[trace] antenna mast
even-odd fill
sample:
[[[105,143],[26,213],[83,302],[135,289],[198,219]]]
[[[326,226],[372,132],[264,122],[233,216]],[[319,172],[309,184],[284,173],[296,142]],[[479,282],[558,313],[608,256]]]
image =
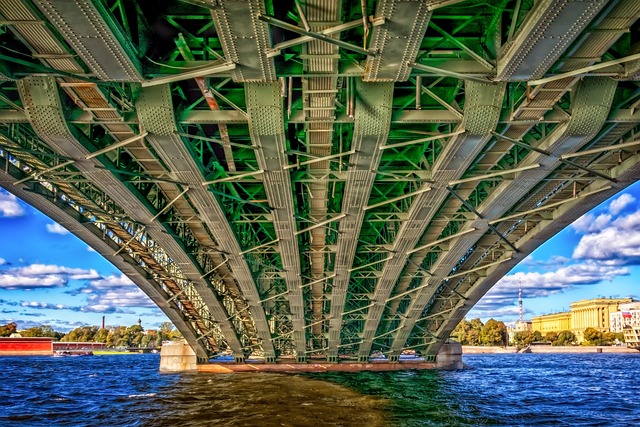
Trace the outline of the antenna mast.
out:
[[[523,309],[522,290],[522,284],[520,279],[519,286],[519,322],[523,322]]]

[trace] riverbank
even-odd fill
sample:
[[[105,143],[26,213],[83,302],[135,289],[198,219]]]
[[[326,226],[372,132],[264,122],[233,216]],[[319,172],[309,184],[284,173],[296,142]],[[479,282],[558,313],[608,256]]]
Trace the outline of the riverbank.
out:
[[[619,346],[546,346],[541,346],[529,346],[530,353],[546,353],[550,354],[559,353],[640,353],[637,349],[630,348]],[[519,349],[515,347],[498,347],[476,346],[462,346],[463,355],[468,354],[494,354],[517,353]]]

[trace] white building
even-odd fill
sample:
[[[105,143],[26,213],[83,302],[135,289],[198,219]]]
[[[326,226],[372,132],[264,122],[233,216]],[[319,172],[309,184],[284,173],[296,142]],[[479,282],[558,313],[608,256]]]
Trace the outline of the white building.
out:
[[[610,313],[610,332],[623,332],[624,326],[636,327],[640,327],[640,302],[631,302],[627,303],[619,303],[619,311],[613,312]]]

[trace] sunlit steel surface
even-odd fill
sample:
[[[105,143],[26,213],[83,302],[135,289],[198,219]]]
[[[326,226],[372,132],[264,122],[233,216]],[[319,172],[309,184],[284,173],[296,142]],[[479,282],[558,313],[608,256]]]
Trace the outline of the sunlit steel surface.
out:
[[[384,354],[391,361],[415,350],[431,362],[459,320],[508,270],[577,217],[640,178],[638,158],[640,51],[638,22],[640,2],[633,0],[435,0],[303,1],[216,0],[146,1],[104,0],[2,0],[0,8],[0,185],[67,227],[129,276],[173,321],[202,362],[218,352],[230,351],[237,362],[256,356],[272,363],[281,358],[366,361]]]

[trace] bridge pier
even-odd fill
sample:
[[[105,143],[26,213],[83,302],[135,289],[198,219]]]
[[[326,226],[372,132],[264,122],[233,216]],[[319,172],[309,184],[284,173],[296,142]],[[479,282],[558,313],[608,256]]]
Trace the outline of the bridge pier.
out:
[[[191,347],[186,342],[182,341],[175,342],[171,342],[163,343],[160,355],[160,371],[165,372],[175,372],[196,371],[198,361],[195,353]]]
[[[464,368],[464,364],[462,361],[462,347],[460,343],[451,340],[450,342],[443,344],[436,357],[436,361],[437,369],[444,370],[455,370]]]
[[[386,371],[393,370],[426,369],[452,370],[465,368],[462,359],[462,346],[456,342],[449,342],[443,345],[435,358],[427,357],[425,361],[401,361],[397,355],[391,357],[386,361],[371,361],[362,357],[355,363],[347,362],[337,363],[337,358],[335,363],[307,363],[307,357],[297,357],[295,362],[290,363],[283,361],[267,360],[263,363],[245,363],[244,357],[234,357],[234,363],[214,363],[210,364],[205,360],[198,360],[195,353],[186,342],[171,342],[163,344],[161,352],[160,371],[165,372],[176,372],[195,371],[219,373],[244,372],[315,372],[338,371],[352,372],[357,371]]]

